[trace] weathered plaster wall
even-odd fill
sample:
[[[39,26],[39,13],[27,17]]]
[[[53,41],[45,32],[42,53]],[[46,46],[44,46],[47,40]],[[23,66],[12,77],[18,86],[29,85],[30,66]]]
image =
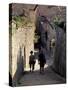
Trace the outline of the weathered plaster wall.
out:
[[[34,23],[33,25],[29,27],[19,28],[17,29],[19,30],[15,30],[17,31],[13,33],[12,38],[12,44],[11,42],[12,46],[11,44],[12,49],[9,51],[12,52],[10,56],[12,56],[12,59],[11,57],[9,62],[10,68],[10,72],[13,79],[13,83],[14,81],[15,83],[22,74],[24,70],[24,68],[26,71],[29,67],[29,59],[30,51],[33,50],[34,52],[34,32],[35,28]],[[25,64],[25,68],[24,67],[24,62]],[[25,53],[24,51],[25,48]]]
[[[65,77],[66,77],[66,36],[64,30],[60,29],[62,28],[56,27],[56,45],[55,54],[53,66],[53,69],[62,76]]]

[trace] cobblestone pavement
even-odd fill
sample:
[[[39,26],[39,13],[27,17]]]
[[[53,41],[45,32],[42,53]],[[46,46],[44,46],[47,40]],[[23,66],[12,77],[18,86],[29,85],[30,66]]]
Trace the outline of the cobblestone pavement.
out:
[[[47,67],[46,69],[45,67],[45,72],[42,74],[40,74],[39,70],[35,70],[34,72],[28,72],[30,71],[25,72],[25,73],[21,78],[19,81],[20,82],[16,85],[19,86],[30,86],[39,85],[43,85],[56,84],[60,84],[65,83],[65,80],[57,74],[49,67]]]

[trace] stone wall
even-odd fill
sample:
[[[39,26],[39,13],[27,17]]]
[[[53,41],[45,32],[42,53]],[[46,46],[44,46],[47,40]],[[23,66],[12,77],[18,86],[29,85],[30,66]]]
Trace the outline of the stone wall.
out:
[[[34,52],[34,33],[35,27],[33,23],[32,26],[29,27],[19,28],[14,32],[10,38],[12,38],[10,42],[11,42],[11,45],[9,46],[10,50],[10,58],[9,63],[10,73],[12,77],[13,81],[13,84],[17,84],[16,83],[23,73],[25,68],[26,71],[29,67],[29,61],[30,51],[33,50]]]
[[[50,48],[50,42],[52,39],[56,39],[56,33],[54,28],[52,26],[51,28],[50,22],[48,23],[49,22],[44,22],[39,24],[39,28],[38,28],[40,32],[41,41],[41,45],[43,48],[43,50],[45,54],[46,59],[48,60],[48,56],[49,58],[51,53]],[[47,32],[47,39],[46,41],[46,37],[45,32]],[[53,48],[54,50],[52,51],[55,51],[55,47]],[[41,22],[41,21],[40,20],[40,22]],[[53,53],[54,55],[54,52]],[[52,59],[52,61],[53,61],[53,60]]]
[[[12,8],[12,13],[11,18],[13,14],[13,16],[19,16],[20,18],[21,14],[23,16],[24,14],[23,9],[27,15],[25,15],[25,16],[30,19],[31,23],[30,22],[26,22],[29,24],[27,25],[16,27],[17,26],[16,23],[18,22],[11,20],[12,21],[11,24],[12,24],[11,27],[11,33],[9,33],[9,71],[12,79],[12,83],[14,87],[17,81],[18,83],[18,79],[22,76],[20,75],[23,75],[24,70],[27,70],[29,67],[29,58],[31,49],[33,52],[34,50],[34,38],[35,24],[35,20],[36,16],[35,18],[36,11],[34,12],[33,10],[29,11],[30,7],[30,6],[29,4],[27,8],[27,5],[24,5],[24,6],[21,4],[22,5],[18,4],[12,4],[11,10]],[[25,21],[23,21],[19,23],[21,23],[21,24]],[[33,9],[35,7],[34,5]]]
[[[65,77],[66,77],[66,37],[65,33],[61,28],[57,27],[56,28],[56,43],[55,54],[53,66],[53,69],[62,76]]]

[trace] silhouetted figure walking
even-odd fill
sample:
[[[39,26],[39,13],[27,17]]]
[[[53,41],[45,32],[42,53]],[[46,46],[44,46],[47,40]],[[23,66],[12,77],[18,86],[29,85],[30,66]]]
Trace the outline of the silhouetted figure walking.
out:
[[[39,56],[39,60],[40,68],[40,73],[44,72],[44,66],[46,62],[45,56],[44,56],[43,52],[40,52]]]
[[[33,71],[34,71],[35,63],[35,58],[33,54],[33,51],[30,52],[31,55],[29,56],[29,60],[30,72]]]
[[[50,47],[50,53],[51,51],[51,41],[50,39],[49,49]]]
[[[46,42],[48,39],[48,34],[46,30],[45,34]]]

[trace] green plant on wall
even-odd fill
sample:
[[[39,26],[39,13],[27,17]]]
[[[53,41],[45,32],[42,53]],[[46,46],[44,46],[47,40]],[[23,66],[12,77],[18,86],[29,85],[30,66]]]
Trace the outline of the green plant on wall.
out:
[[[12,19],[16,22],[17,26],[18,27],[22,27],[27,26],[30,22],[31,24],[31,20],[27,17],[23,16],[13,16]]]
[[[63,20],[61,20],[60,16],[55,16],[53,22],[54,24],[63,29],[66,30],[66,22]]]
[[[58,25],[60,22],[60,17],[59,16],[55,16],[53,20],[54,24]]]
[[[23,16],[12,16],[12,21],[10,21],[9,27],[11,33],[12,31],[12,34],[16,32],[16,30],[20,27],[25,27],[33,25],[32,24],[31,20],[27,17]]]

